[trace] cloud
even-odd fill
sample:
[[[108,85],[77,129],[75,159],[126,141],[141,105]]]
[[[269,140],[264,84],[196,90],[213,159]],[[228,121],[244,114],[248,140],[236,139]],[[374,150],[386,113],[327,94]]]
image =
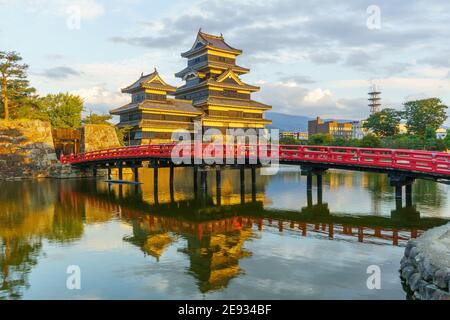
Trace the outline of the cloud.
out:
[[[94,20],[99,17],[103,15],[105,11],[104,7],[96,0],[25,0],[28,10],[41,14],[47,14],[65,17],[70,17],[70,16],[79,12],[81,16],[79,17],[83,20]]]
[[[309,55],[310,60],[318,64],[326,64],[335,63],[339,61],[340,60],[340,56],[338,53],[327,50],[323,51],[311,53]]]
[[[362,118],[361,113],[361,108],[365,108],[367,103],[365,98],[351,99],[340,99],[334,96],[331,90],[322,88],[307,89],[298,84],[277,82],[278,83],[267,83],[262,86],[262,90],[254,97],[273,106],[273,111],[281,113],[314,117],[318,115],[325,118],[341,118],[345,117],[357,119]]]
[[[291,76],[282,76],[280,79],[281,82],[293,82],[293,83],[298,85],[301,84],[311,84],[317,82],[308,76],[298,75],[293,75]]]
[[[103,85],[99,85],[94,87],[84,88],[79,88],[81,89],[71,91],[71,93],[78,95],[82,97],[85,103],[86,108],[101,112],[106,113],[110,110],[112,105],[118,107],[125,104],[129,101],[129,97],[118,92],[114,92],[109,90]]]
[[[60,66],[58,67],[50,68],[39,74],[41,75],[48,78],[57,80],[64,79],[65,79],[71,76],[77,76],[81,73],[69,67],[64,66]]]

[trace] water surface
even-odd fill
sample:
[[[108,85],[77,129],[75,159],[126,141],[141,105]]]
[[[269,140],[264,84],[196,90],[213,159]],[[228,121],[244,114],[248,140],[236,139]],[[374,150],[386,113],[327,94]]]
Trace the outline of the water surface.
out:
[[[445,223],[450,218],[449,187],[429,181],[417,180],[413,187],[413,207],[399,207],[385,175],[339,171],[330,171],[324,176],[322,199],[317,194],[316,186],[308,196],[305,178],[293,167],[285,167],[275,176],[257,176],[256,187],[252,192],[250,172],[247,173],[245,194],[240,192],[239,171],[224,170],[219,200],[217,196],[214,171],[209,174],[206,195],[193,190],[192,168],[175,168],[174,186],[169,188],[169,169],[160,169],[157,194],[153,188],[153,174],[151,169],[140,169],[141,185],[137,187],[128,185],[109,187],[102,179],[66,180],[45,180],[0,183],[0,299],[270,299],[406,299],[398,273],[399,265],[406,242],[431,227]],[[67,268],[73,264],[81,269],[81,290],[70,290],[66,288]],[[366,268],[371,265],[379,266],[382,273],[380,290],[368,290]]]

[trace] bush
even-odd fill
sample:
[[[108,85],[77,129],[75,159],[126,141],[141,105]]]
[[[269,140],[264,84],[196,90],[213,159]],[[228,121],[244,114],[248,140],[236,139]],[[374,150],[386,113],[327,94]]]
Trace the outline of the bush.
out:
[[[382,146],[382,142],[380,138],[373,134],[368,134],[365,136],[360,140],[359,141],[359,147],[368,148],[379,148]]]
[[[310,145],[322,145],[326,146],[333,145],[334,140],[331,134],[314,134],[309,138],[308,143]]]
[[[283,137],[279,139],[279,144],[289,145],[293,145],[302,144],[302,141],[299,140],[292,137]]]

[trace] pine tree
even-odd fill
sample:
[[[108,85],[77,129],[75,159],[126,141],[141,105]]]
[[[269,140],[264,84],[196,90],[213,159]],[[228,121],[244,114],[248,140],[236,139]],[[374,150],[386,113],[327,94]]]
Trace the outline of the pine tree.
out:
[[[19,54],[13,51],[11,52],[0,51],[0,67],[1,97],[3,106],[4,118],[7,121],[10,117],[11,111],[24,99],[25,99],[35,92],[34,88],[30,87],[26,72],[29,66],[25,64],[21,64],[22,59]]]

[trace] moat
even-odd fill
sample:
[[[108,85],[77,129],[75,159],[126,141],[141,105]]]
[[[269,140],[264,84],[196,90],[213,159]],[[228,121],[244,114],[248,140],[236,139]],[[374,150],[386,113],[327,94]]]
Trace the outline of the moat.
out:
[[[109,185],[101,179],[57,180],[49,179],[1,182],[0,205],[0,299],[392,299],[407,299],[398,271],[407,241],[418,236],[427,229],[444,224],[450,219],[449,186],[417,179],[412,188],[412,206],[399,207],[386,175],[329,170],[323,177],[321,193],[313,182],[313,191],[308,195],[306,179],[296,167],[282,167],[278,175],[268,176],[257,174],[256,187],[252,193],[250,174],[246,173],[246,189],[244,194],[240,193],[239,170],[224,170],[222,178],[222,187],[218,198],[214,172],[208,174],[207,193],[192,191],[192,168],[176,168],[172,188],[169,183],[169,168],[160,169],[158,192],[154,192],[152,169],[139,169],[140,185]],[[81,267],[81,290],[69,290],[66,286],[68,265]],[[381,289],[367,289],[367,268],[372,265],[380,266],[381,274]]]

